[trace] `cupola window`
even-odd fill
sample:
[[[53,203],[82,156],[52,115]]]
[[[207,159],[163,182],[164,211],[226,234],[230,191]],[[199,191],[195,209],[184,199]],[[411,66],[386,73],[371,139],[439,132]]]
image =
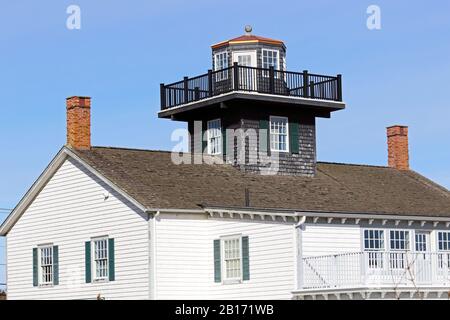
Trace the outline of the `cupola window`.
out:
[[[262,52],[262,67],[265,69],[272,67],[277,70],[279,69],[279,52],[280,51],[276,50],[263,49]]]
[[[225,51],[215,54],[215,62],[214,67],[215,71],[220,70],[222,70],[228,68],[228,53]],[[228,74],[225,70],[224,72],[221,72],[217,73],[216,78],[217,82],[228,78]]]

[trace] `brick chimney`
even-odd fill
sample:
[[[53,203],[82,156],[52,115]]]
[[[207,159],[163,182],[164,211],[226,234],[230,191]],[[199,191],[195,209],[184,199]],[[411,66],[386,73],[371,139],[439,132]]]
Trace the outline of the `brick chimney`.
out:
[[[74,96],[66,99],[67,117],[67,146],[77,149],[82,150],[86,150],[91,148],[90,114],[91,98],[89,97]]]
[[[389,167],[395,168],[401,170],[409,170],[409,162],[408,139],[408,127],[406,126],[395,125],[387,128],[388,152],[388,163]]]

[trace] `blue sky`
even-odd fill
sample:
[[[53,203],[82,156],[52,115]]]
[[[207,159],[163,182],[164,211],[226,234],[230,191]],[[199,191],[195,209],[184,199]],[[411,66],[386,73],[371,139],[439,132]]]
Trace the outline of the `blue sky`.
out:
[[[136,0],[132,1],[96,0],[47,1],[18,0],[0,2],[0,115],[0,207],[12,208],[65,142],[65,97],[73,95],[87,95],[92,97],[92,140],[94,145],[119,146],[154,149],[171,149],[170,132],[184,124],[156,118],[159,107],[159,83],[179,80],[185,75],[192,76],[203,73],[210,67],[210,44],[242,34],[244,25],[251,24],[255,34],[284,40],[287,46],[287,68],[294,71],[306,69],[316,73],[343,75],[346,110],[335,113],[331,119],[319,119],[317,131],[319,160],[380,165],[386,165],[387,154],[385,127],[394,124],[410,125],[410,155],[412,168],[450,189],[450,104],[449,100],[450,88],[450,2],[446,0],[424,1],[416,3],[404,0],[347,0],[283,1],[202,0],[188,1]],[[366,8],[374,3],[381,8],[381,30],[369,31],[366,26]],[[81,7],[81,30],[67,30],[66,25],[66,9],[71,3]]]

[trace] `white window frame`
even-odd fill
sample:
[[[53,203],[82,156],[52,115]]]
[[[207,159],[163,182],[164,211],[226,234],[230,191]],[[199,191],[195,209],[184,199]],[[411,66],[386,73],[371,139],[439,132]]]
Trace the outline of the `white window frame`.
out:
[[[54,259],[53,244],[42,244],[44,245],[39,245],[37,246],[38,256],[38,282],[39,286],[53,286],[54,284]],[[44,266],[42,264],[42,251],[45,249],[49,249],[50,253],[50,256],[51,264],[47,264],[45,265],[47,268],[49,265],[51,270],[50,275],[51,281],[43,281],[43,270],[42,270]]]
[[[92,278],[94,282],[102,282],[109,281],[109,276],[110,272],[109,267],[109,237],[107,236],[101,236],[103,237],[99,237],[91,238],[91,262]],[[106,276],[98,276],[97,274],[97,270],[96,247],[95,243],[101,241],[105,241],[106,245]],[[105,260],[105,259],[97,259],[100,260]]]
[[[436,247],[438,254],[438,266],[440,269],[444,269],[444,259],[443,259],[445,256],[445,260],[447,269],[450,269],[450,231],[444,230],[437,230],[436,233]],[[439,243],[440,245],[439,234],[443,233],[442,234],[446,233],[447,234],[447,238],[446,242],[448,242],[447,249],[440,249]]]
[[[384,253],[386,250],[386,230],[381,228],[366,228],[362,230],[362,243],[363,251],[367,253],[367,258],[368,268],[373,270],[380,269],[384,269]],[[367,230],[368,233],[377,231],[381,233],[382,237],[378,238],[367,238],[370,239],[382,242],[382,247],[379,248],[366,248],[365,241],[366,243],[366,239],[365,234]],[[370,241],[368,246],[370,247]]]
[[[388,237],[389,251],[400,251],[404,252],[407,251],[411,251],[411,247],[412,241],[411,237],[412,233],[412,230],[404,229],[388,229],[389,232]],[[392,239],[391,236],[391,232],[403,232],[408,234],[406,238],[405,236],[405,241],[407,241],[407,248],[405,249],[396,249],[391,247],[391,243]]]
[[[213,155],[217,155],[222,154],[222,150],[223,146],[222,143],[223,139],[222,134],[222,128],[221,119],[219,118],[220,119],[215,119],[207,121],[207,150],[208,154]],[[212,139],[216,139],[216,140],[218,144],[217,149],[214,153],[212,149],[213,146],[211,141]],[[218,128],[216,127],[209,127],[211,126],[209,125],[214,123],[218,123]],[[218,134],[213,136],[213,130],[217,130]]]
[[[242,240],[242,235],[231,235],[227,236],[220,237],[221,243],[221,257],[222,279],[222,283],[226,284],[235,283],[241,283],[243,278],[243,263]],[[227,259],[225,257],[225,241],[231,241],[234,240],[238,240],[239,260],[239,277],[227,277],[227,272],[226,263]]]
[[[229,59],[228,52],[226,51],[221,51],[214,54],[214,71],[218,71],[229,67]],[[217,72],[216,75],[216,81],[220,81],[228,79],[228,71],[224,71],[222,72]],[[218,58],[222,56],[224,56],[222,65],[220,67],[218,62],[223,58]]]
[[[261,56],[261,65],[263,69],[269,69],[271,65],[265,66],[264,58],[264,54],[270,52],[275,52],[277,53],[277,57],[276,62],[273,66],[274,68],[274,70],[280,70],[280,50],[270,49],[262,49]],[[268,77],[269,75],[270,74],[266,71],[264,71],[263,74],[264,77]]]
[[[410,252],[411,250],[412,239],[411,238],[412,233],[411,230],[401,229],[388,229],[388,239],[389,255],[389,259],[390,269],[405,269],[408,262],[406,256],[406,252]],[[406,243],[406,248],[400,249],[392,247],[392,242],[393,240],[391,234],[392,232],[407,233],[407,236],[405,236],[404,240]],[[397,239],[393,241],[401,241]]]
[[[270,150],[273,152],[285,153],[289,153],[290,151],[290,145],[289,126],[289,121],[288,117],[276,116],[270,116],[269,121],[269,136]],[[272,132],[272,120],[274,119],[281,119],[286,121],[286,150],[282,150],[273,148],[272,145],[272,136],[274,135],[279,136],[282,134],[278,133]]]

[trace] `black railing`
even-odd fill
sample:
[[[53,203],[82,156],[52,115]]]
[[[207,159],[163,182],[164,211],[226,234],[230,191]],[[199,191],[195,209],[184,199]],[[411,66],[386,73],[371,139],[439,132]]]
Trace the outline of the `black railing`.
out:
[[[167,85],[160,84],[161,98],[161,110],[163,110],[185,104],[216,96],[233,91],[244,91],[298,97],[336,101],[342,101],[342,86],[341,75],[331,76],[312,74],[307,71],[301,73],[281,70],[276,70],[272,67],[267,69],[243,66],[241,66],[236,63],[231,67],[215,71],[210,70],[205,74],[191,78],[186,77],[181,81]]]

